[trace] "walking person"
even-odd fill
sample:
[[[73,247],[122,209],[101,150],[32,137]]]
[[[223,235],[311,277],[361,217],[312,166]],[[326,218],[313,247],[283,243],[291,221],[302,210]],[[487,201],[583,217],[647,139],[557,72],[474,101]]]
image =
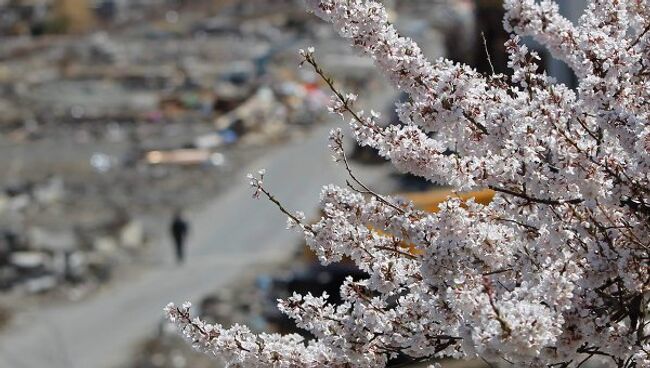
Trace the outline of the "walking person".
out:
[[[189,230],[189,226],[188,222],[184,219],[180,210],[175,210],[173,218],[170,227],[170,231],[173,239],[176,253],[176,258],[177,264],[182,264],[184,261],[184,251],[185,241],[187,234]]]

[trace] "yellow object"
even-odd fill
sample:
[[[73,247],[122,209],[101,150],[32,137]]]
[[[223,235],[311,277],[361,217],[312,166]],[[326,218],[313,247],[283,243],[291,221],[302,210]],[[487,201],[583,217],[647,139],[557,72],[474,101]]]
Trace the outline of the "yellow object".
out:
[[[495,192],[489,189],[477,191],[461,193],[454,193],[449,189],[440,189],[426,192],[418,192],[402,194],[401,196],[406,198],[413,202],[415,207],[423,211],[434,213],[439,211],[439,205],[449,198],[458,198],[463,202],[473,199],[477,203],[485,205],[489,204],[494,196]],[[415,255],[423,253],[413,244],[408,244],[404,241],[401,246],[409,249],[409,253]]]
[[[411,201],[417,209],[427,212],[434,213],[439,211],[439,205],[449,198],[460,198],[463,203],[473,198],[475,202],[485,205],[489,204],[495,195],[494,191],[487,189],[476,191],[461,193],[454,193],[452,189],[437,189],[431,191],[403,193],[395,195],[397,197],[402,197]],[[319,262],[314,252],[306,246],[304,255],[305,259],[308,263]],[[405,249],[408,248],[408,252],[413,255],[421,254],[420,250],[416,249],[415,245],[404,242],[400,246]],[[344,258],[343,263],[351,263],[352,261]],[[372,229],[379,234],[384,233],[380,230]]]
[[[89,30],[94,25],[95,21],[94,15],[91,8],[88,0],[56,0],[55,7],[55,11],[58,17],[65,20],[67,27],[67,31],[71,33],[80,33]]]

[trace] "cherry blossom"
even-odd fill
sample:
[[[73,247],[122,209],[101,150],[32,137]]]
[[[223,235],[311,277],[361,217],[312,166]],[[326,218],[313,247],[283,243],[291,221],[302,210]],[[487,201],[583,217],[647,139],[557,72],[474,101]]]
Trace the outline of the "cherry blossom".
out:
[[[333,93],[330,111],[348,121],[358,143],[375,148],[398,169],[462,191],[490,187],[497,195],[486,205],[451,197],[434,213],[422,212],[403,199],[375,193],[355,177],[347,164],[340,129],[329,135],[335,160],[344,164],[351,177],[348,187],[324,186],[321,196],[322,219],[309,225],[302,214],[286,210],[263,185],[264,172],[250,178],[256,197],[267,197],[289,218],[288,226],[300,232],[323,265],[349,258],[370,276],[363,280],[346,279],[340,290],[342,305],[330,304],[328,296],[296,295],[279,302],[279,308],[316,339],[306,341],[295,335],[253,334],[244,326],[222,327],[191,318],[189,305],[166,307],[168,317],[198,349],[225,359],[232,366],[261,367],[381,367],[400,354],[419,361],[447,357],[508,363],[515,367],[578,367],[595,358],[613,367],[650,367],[650,55],[650,4],[637,0],[592,0],[576,25],[561,16],[555,1],[506,0],[504,26],[513,35],[506,44],[512,75],[484,75],[467,66],[442,59],[429,62],[415,42],[398,34],[381,3],[371,0],[305,0],[309,9],[332,26],[360,52],[373,60],[395,87],[409,95],[409,101],[396,106],[402,125],[387,125],[379,114],[355,109],[356,95],[340,91],[317,63],[314,48],[301,52],[305,62],[324,78]],[[532,36],[574,71],[579,81],[576,91],[559,84],[537,67],[538,56],[521,43],[522,36]]]

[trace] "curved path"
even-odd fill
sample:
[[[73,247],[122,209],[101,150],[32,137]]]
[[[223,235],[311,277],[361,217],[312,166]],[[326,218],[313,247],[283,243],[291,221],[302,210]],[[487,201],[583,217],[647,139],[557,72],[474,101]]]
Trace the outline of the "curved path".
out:
[[[128,359],[137,343],[154,332],[161,319],[163,307],[170,301],[179,302],[193,300],[230,282],[244,269],[249,269],[257,264],[285,259],[294,251],[298,236],[295,232],[285,230],[285,218],[268,201],[256,201],[251,198],[251,191],[242,176],[249,171],[255,172],[260,168],[267,168],[266,186],[291,209],[307,211],[314,208],[322,185],[329,183],[344,183],[345,170],[332,163],[327,146],[327,125],[315,129],[306,137],[290,143],[257,160],[241,171],[243,185],[237,185],[205,205],[199,212],[191,214],[193,236],[188,247],[188,261],[182,268],[169,264],[146,269],[134,278],[118,282],[89,300],[62,306],[41,306],[17,316],[15,324],[0,337],[0,368],[107,368],[119,366]],[[381,167],[369,168],[359,167],[356,172],[370,184],[385,176],[387,170]]]

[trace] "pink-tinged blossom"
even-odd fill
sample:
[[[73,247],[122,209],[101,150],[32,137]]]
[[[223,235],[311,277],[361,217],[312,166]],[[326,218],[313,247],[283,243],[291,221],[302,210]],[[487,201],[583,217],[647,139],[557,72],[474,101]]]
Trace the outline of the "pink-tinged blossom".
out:
[[[504,26],[512,35],[506,46],[513,75],[483,75],[469,67],[444,60],[428,61],[414,41],[398,35],[381,3],[371,0],[306,0],[309,9],[326,21],[363,54],[368,55],[395,86],[409,95],[409,101],[395,107],[404,126],[386,125],[378,114],[355,110],[356,95],[340,93],[316,63],[314,48],[300,54],[325,79],[333,92],[331,112],[349,120],[358,143],[375,148],[400,170],[463,190],[490,188],[497,194],[489,205],[449,198],[436,213],[422,212],[403,199],[375,194],[354,177],[349,188],[326,185],[321,194],[322,219],[310,225],[301,213],[287,211],[263,186],[263,172],[249,177],[256,197],[263,196],[274,202],[289,219],[288,225],[304,234],[306,242],[324,265],[349,258],[370,276],[364,280],[347,279],[340,289],[342,305],[328,303],[328,296],[294,295],[279,302],[279,309],[316,337],[308,342],[295,335],[253,334],[244,326],[225,327],[207,324],[190,316],[189,305],[166,307],[168,317],[198,349],[220,357],[236,367],[381,367],[400,353],[417,359],[452,357],[511,363],[515,367],[578,367],[590,359],[599,359],[612,367],[631,368],[650,367],[650,125],[650,5],[642,0],[592,0],[576,25],[561,16],[555,1],[506,0]],[[575,91],[555,82],[535,65],[538,56],[521,43],[520,36],[532,36],[573,69],[579,81]],[[340,129],[329,134],[335,160],[347,165]]]

